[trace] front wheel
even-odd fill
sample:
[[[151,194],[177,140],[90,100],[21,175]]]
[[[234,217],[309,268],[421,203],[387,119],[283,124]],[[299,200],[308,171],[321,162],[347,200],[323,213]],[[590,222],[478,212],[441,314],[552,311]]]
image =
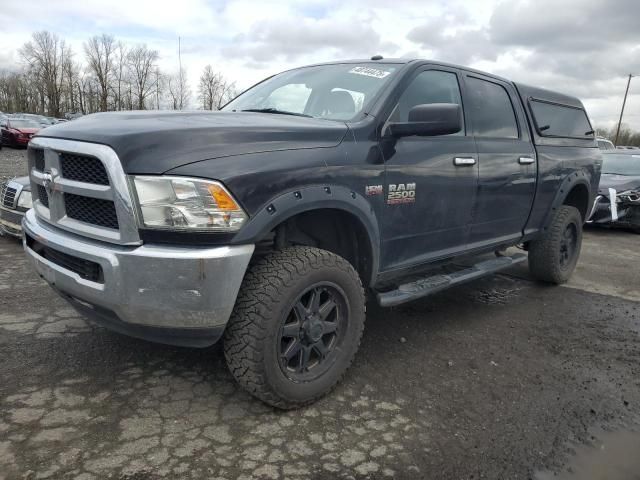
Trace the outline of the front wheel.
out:
[[[580,253],[582,241],[582,227],[583,223],[581,214],[575,207],[564,205],[558,208],[548,228],[540,238],[530,242],[528,259],[530,273],[538,280],[556,284],[561,284],[567,282],[576,266]]]
[[[365,297],[358,274],[346,260],[328,251],[309,247],[291,247],[268,255],[251,266],[246,275],[224,337],[224,350],[228,367],[238,383],[254,396],[275,407],[286,409],[299,407],[314,402],[332,389],[349,367],[359,346],[365,319]]]

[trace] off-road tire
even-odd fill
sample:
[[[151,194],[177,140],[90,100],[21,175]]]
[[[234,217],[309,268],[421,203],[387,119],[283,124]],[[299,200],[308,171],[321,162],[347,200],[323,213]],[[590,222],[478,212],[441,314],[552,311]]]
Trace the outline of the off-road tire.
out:
[[[316,248],[297,246],[287,248],[270,254],[260,259],[248,268],[224,337],[224,352],[229,370],[240,385],[251,394],[270,405],[282,409],[298,408],[314,402],[329,392],[341,379],[352,362],[358,349],[364,328],[365,314],[365,296],[360,278],[351,264],[341,257],[327,251]],[[340,349],[336,350],[334,361],[328,364],[329,368],[321,377],[305,383],[292,381],[281,368],[278,350],[281,340],[279,332],[296,299],[317,282],[330,282],[338,286],[345,295],[348,319]]]
[[[570,277],[577,263],[580,253],[582,241],[582,232],[583,220],[581,214],[575,207],[564,205],[557,209],[549,226],[541,237],[530,242],[528,260],[530,273],[537,280],[555,284],[565,283]],[[574,225],[576,236],[576,245],[569,261],[563,265],[561,261],[561,248],[564,233],[570,225]]]

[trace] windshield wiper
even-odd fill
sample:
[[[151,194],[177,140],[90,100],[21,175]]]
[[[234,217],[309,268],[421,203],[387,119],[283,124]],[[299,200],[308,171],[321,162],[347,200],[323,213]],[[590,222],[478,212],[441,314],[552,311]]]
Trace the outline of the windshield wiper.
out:
[[[244,112],[249,112],[266,113],[279,114],[297,116],[313,118],[311,115],[281,110],[274,108],[257,108],[253,109],[244,109],[239,111]]]

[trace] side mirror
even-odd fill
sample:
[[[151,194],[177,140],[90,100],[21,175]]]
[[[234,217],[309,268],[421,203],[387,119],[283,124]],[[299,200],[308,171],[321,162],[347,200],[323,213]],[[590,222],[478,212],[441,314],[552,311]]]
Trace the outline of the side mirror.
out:
[[[390,123],[388,127],[390,135],[395,137],[414,136],[432,136],[447,135],[456,133],[462,130],[462,113],[460,105],[447,103],[439,103],[437,104],[424,104],[415,106],[409,111],[408,118],[408,122],[400,122]]]

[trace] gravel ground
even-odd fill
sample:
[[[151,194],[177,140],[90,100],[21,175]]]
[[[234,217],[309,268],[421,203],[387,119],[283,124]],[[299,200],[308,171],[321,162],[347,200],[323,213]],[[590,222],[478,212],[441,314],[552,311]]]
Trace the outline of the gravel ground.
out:
[[[201,350],[162,346],[125,337],[88,323],[70,308],[32,272],[17,241],[0,237],[0,479],[68,478],[83,479],[261,479],[387,478],[404,479],[639,479],[640,464],[640,345],[639,236],[620,231],[587,231],[578,270],[567,287],[549,287],[531,281],[524,266],[398,308],[382,309],[370,304],[362,347],[343,383],[334,392],[311,407],[293,412],[278,412],[253,399],[236,386],[226,369],[220,345]],[[0,154],[3,171],[9,159],[25,153],[6,148]]]
[[[16,176],[20,176],[27,175],[27,160],[26,149],[16,149],[5,146],[0,151],[0,183]]]

